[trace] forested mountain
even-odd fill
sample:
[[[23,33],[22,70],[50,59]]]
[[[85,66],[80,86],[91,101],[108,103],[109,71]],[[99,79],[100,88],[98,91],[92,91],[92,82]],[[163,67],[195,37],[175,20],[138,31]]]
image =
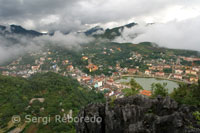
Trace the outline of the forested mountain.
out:
[[[43,35],[42,33],[32,30],[28,30],[18,25],[16,25],[4,26],[0,25],[0,35],[10,35],[8,34],[15,35],[21,35],[34,37],[38,36]]]
[[[73,116],[76,116],[80,109],[86,105],[90,103],[100,102],[104,102],[104,96],[101,94],[94,91],[81,86],[78,82],[70,77],[64,77],[54,73],[38,74],[34,75],[28,79],[19,78],[3,76],[0,76],[0,132],[7,132],[15,128],[15,127],[19,127],[24,124],[24,119],[25,115],[30,115],[40,117],[50,116],[53,120],[54,115],[63,115],[64,113],[68,114],[71,109],[73,112]],[[48,126],[41,123],[33,124],[35,123],[27,123],[23,132],[29,133],[33,130],[39,132],[50,132],[73,131],[74,129],[74,123],[69,124],[63,123],[52,123],[48,124]],[[19,115],[21,118],[21,122],[16,125],[10,124],[12,116]]]
[[[85,32],[86,35],[90,35],[91,37],[91,35],[95,37],[100,37],[106,39],[112,40],[116,38],[117,37],[121,36],[121,31],[122,33],[124,29],[127,28],[131,28],[139,24],[132,22],[134,23],[129,23],[129,24],[117,27],[111,28],[109,28],[105,30],[102,28],[98,26],[95,27],[90,29]]]

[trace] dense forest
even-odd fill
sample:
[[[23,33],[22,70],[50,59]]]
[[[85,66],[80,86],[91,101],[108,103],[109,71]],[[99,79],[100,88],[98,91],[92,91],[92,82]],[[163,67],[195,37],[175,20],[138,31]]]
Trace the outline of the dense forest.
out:
[[[38,74],[34,75],[28,79],[16,77],[0,76],[0,129],[4,129],[0,132],[7,132],[23,124],[24,122],[23,118],[27,115],[35,116],[40,117],[51,116],[52,118],[56,115],[63,115],[64,113],[68,114],[71,109],[73,112],[73,116],[76,116],[80,109],[84,106],[90,103],[104,102],[104,98],[103,94],[97,93],[94,91],[80,86],[78,82],[70,77],[64,77],[54,73],[45,73],[43,74]],[[46,132],[56,132],[69,131],[73,132],[75,131],[74,127],[74,123],[61,123],[61,124],[51,122],[51,123],[47,125],[30,123],[26,124],[26,127],[23,132],[29,132],[32,130],[43,133]],[[13,115],[17,115],[21,116],[22,120],[18,125],[14,125],[10,124],[11,119]],[[34,98],[41,98],[45,100],[42,102],[36,100],[29,102]]]

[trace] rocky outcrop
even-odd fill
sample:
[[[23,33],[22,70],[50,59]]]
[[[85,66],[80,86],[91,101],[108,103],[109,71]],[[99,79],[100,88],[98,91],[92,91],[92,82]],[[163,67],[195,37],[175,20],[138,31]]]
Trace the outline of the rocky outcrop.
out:
[[[178,103],[168,97],[164,98],[158,97],[155,99],[151,99],[141,96],[132,96],[127,98],[117,99],[113,102],[109,101],[105,104],[91,104],[81,110],[78,117],[83,120],[76,124],[76,128],[78,133],[200,133],[200,125],[198,125],[192,113],[197,109],[195,107],[191,107],[184,105],[178,105]],[[82,119],[86,118],[88,119],[93,117],[102,119],[101,121],[89,122]]]

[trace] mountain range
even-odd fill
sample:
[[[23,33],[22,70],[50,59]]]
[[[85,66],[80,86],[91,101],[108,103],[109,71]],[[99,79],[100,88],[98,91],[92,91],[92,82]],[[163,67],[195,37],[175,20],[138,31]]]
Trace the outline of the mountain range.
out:
[[[30,36],[34,37],[43,35],[43,34],[37,31],[32,30],[28,30],[22,27],[23,26],[14,25],[6,26],[0,25],[0,35],[5,35],[14,34],[23,35]]]
[[[122,26],[116,27],[110,29],[110,28],[104,30],[104,29],[98,26],[88,30],[85,32],[83,32],[87,35],[89,35],[92,36],[90,35],[97,37],[101,37],[107,39],[112,40],[119,36],[121,36],[121,32],[126,28],[131,28],[139,24],[132,22],[134,23],[130,23]]]
[[[88,36],[101,37],[105,39],[107,39],[111,40],[118,36],[120,36],[122,31],[125,29],[123,28],[131,28],[136,25],[138,24],[136,23],[132,23],[118,27],[105,29],[101,28],[103,27],[97,26],[83,32],[84,34]],[[0,25],[0,34],[1,36],[12,35],[22,35],[31,37],[35,37],[43,35],[46,35],[42,33],[34,30],[28,30],[24,28],[23,27],[18,25],[14,25],[6,26]],[[51,35],[53,35],[53,33],[48,34]]]

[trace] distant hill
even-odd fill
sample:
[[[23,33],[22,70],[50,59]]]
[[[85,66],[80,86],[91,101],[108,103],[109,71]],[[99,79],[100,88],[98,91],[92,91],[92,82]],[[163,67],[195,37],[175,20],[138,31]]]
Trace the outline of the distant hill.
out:
[[[102,27],[98,26],[94,27],[82,33],[85,33],[85,35],[90,36],[99,37],[111,40],[115,38],[116,37],[120,36],[122,31],[125,29],[123,28],[131,28],[136,25],[138,24],[136,23],[129,23],[131,24],[124,25],[122,26],[109,29],[109,28],[105,30]],[[32,37],[36,37],[39,36],[44,35],[44,34],[34,30],[28,30],[24,28],[23,27],[18,25],[14,25],[6,26],[0,25],[0,34],[1,36],[10,35],[20,35]],[[48,34],[53,36],[54,32],[52,32]],[[63,33],[66,34],[70,34],[68,33]]]
[[[94,35],[103,34],[104,33],[104,29],[99,26],[97,26],[95,27],[90,29],[85,32],[86,35]]]
[[[122,26],[110,29],[106,29],[105,33],[101,36],[104,38],[111,39],[111,40],[115,38],[116,37],[121,36],[121,32],[125,29],[123,28],[131,28],[136,25],[138,24],[136,23],[132,23]]]
[[[90,29],[85,32],[83,32],[87,35],[91,35],[95,37],[100,37],[111,40],[119,36],[121,36],[121,32],[125,29],[123,28],[131,28],[136,25],[138,24],[136,23],[132,22],[134,23],[132,23],[118,27],[113,28],[109,29],[109,28],[105,30],[102,28],[98,26]]]
[[[0,25],[0,35],[5,35],[9,34],[13,35],[14,34],[19,35],[23,35],[33,37],[44,35],[42,33],[32,30],[28,30],[22,27],[17,25],[13,25],[7,26]]]

